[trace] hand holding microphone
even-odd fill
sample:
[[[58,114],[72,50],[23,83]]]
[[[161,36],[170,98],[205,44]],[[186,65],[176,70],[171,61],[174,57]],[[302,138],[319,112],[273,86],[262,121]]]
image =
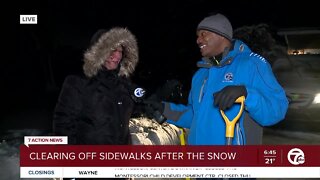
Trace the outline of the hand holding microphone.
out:
[[[143,104],[145,109],[145,113],[147,117],[155,119],[159,124],[161,124],[166,121],[166,119],[163,115],[164,107],[164,105],[159,98],[156,97],[156,95],[152,95],[146,99],[145,97],[146,95],[146,90],[143,88],[133,84],[129,87],[130,93],[130,94],[134,102]]]
[[[130,92],[131,98],[132,98],[134,102],[139,103],[143,103],[145,96],[146,92],[143,88],[139,87],[134,87],[136,88],[130,90],[133,92]]]
[[[153,95],[151,96],[145,100],[144,99],[144,103],[146,106],[146,115],[154,119],[160,124],[161,124],[167,120],[163,114],[164,110],[164,104],[160,101],[162,100],[158,99],[155,95]]]

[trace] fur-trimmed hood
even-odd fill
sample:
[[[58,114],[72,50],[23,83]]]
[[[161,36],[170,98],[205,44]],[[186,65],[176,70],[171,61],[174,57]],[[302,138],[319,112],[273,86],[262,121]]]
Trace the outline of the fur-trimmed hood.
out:
[[[137,41],[135,37],[129,30],[125,28],[115,27],[106,32],[101,35],[97,41],[93,44],[89,48],[84,54],[84,63],[83,68],[84,72],[87,77],[91,77],[95,76],[102,67],[105,61],[110,55],[117,47],[122,46],[123,50],[123,58],[120,63],[120,68],[118,76],[122,76],[129,77],[133,73],[138,62],[138,50]]]

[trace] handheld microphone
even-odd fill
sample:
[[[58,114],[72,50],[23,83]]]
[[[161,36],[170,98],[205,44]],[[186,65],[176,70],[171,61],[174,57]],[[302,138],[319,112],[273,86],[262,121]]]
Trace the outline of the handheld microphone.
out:
[[[134,89],[133,92],[132,97],[134,101],[138,103],[142,103],[145,97],[146,92],[143,88],[139,87],[138,87]]]
[[[146,100],[146,90],[143,88],[136,85],[131,85],[129,89],[130,89],[130,93],[131,97],[135,103],[143,104],[149,107],[150,109],[150,102],[149,100]],[[152,107],[151,108],[153,108],[152,117],[154,119],[160,124],[161,124],[167,120],[158,109],[154,109],[154,107]]]
[[[134,84],[131,84],[129,87],[129,92],[132,99],[135,103],[143,103],[144,98],[145,100],[146,91],[145,89]]]

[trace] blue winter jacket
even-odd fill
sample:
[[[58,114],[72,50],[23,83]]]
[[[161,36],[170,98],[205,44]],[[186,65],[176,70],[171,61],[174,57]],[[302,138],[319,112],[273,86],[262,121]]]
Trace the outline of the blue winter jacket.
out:
[[[267,60],[251,51],[248,46],[239,40],[235,40],[233,49],[228,52],[222,59],[219,66],[208,65],[207,61],[203,59],[199,62],[200,68],[193,77],[187,105],[169,103],[165,103],[164,115],[168,118],[168,122],[184,128],[189,128],[188,145],[224,145],[226,140],[225,135],[225,123],[219,111],[218,107],[213,105],[214,103],[213,94],[219,91],[226,86],[231,85],[244,85],[247,90],[247,96],[245,100],[245,110],[235,127],[234,137],[232,143],[233,145],[256,144],[246,142],[247,138],[254,138],[258,136],[262,137],[262,131],[256,132],[258,128],[262,130],[262,126],[268,126],[273,125],[284,119],[288,106],[288,101],[284,91],[277,81]],[[234,104],[231,108],[225,111],[226,115],[232,120],[239,111],[239,104]],[[251,130],[245,129],[247,123],[243,119],[248,119],[249,124],[256,124],[255,126],[247,127]]]

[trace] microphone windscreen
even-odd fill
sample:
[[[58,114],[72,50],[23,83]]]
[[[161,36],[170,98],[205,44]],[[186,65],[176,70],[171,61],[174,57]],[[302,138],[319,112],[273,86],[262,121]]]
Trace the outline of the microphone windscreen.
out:
[[[140,103],[143,102],[144,98],[145,100],[146,91],[145,89],[136,85],[132,85],[130,88],[130,94],[132,98],[136,103]]]

